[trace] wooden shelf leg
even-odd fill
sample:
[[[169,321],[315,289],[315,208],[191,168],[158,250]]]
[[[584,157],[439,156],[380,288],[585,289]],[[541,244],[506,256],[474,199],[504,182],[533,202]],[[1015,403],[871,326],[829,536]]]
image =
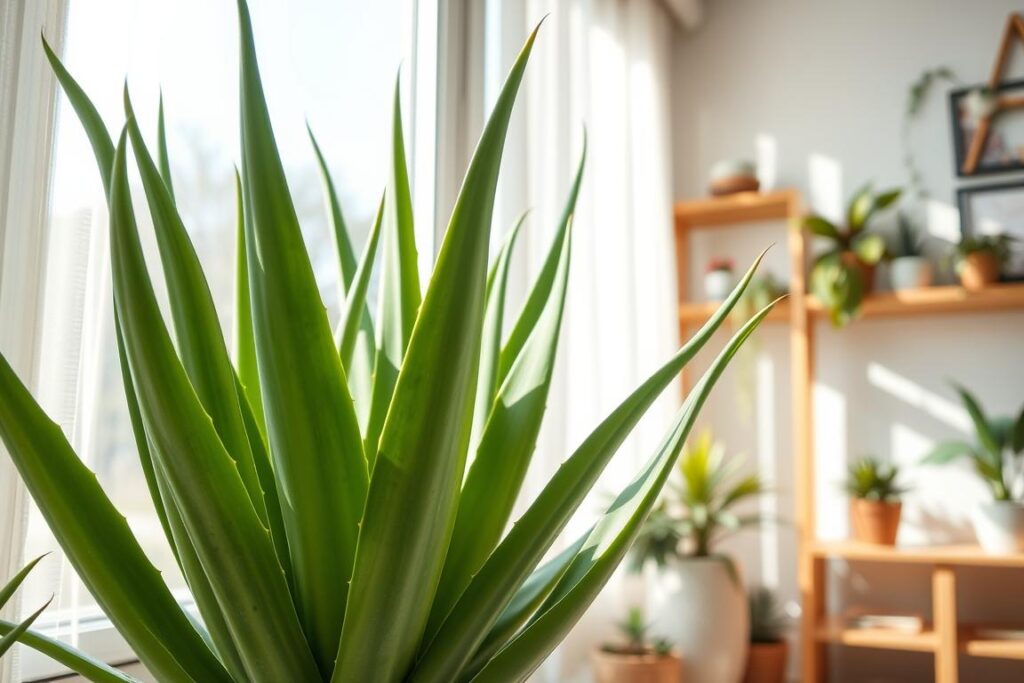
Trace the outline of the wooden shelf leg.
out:
[[[935,683],[958,683],[958,641],[955,575],[952,566],[938,565],[933,570],[932,581],[933,622],[938,639],[938,645],[935,655]]]
[[[825,558],[813,556],[810,552],[803,551],[800,560],[800,583],[802,603],[802,612],[800,638],[801,642],[801,659],[800,682],[805,683],[825,683],[827,679],[826,645],[817,640],[816,631],[824,622],[826,613],[825,594]]]

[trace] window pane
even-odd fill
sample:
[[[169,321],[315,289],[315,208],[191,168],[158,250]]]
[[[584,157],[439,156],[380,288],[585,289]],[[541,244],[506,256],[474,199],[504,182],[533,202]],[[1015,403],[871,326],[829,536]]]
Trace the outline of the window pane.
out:
[[[203,0],[71,0],[64,62],[94,101],[113,134],[123,123],[121,87],[126,74],[142,129],[154,148],[158,96],[164,96],[172,171],[178,203],[205,270],[229,346],[232,342],[235,222],[234,167],[238,162],[237,33],[234,3]],[[309,120],[329,161],[357,249],[361,246],[387,177],[392,91],[400,63],[410,73],[412,0],[367,3],[357,0],[251,0],[261,67],[278,142],[322,295],[333,323],[339,316],[338,271],[334,243],[325,219],[320,181],[304,123]],[[48,412],[62,425],[81,457],[95,470],[103,487],[128,520],[148,554],[174,589],[185,589],[151,505],[139,464],[124,400],[113,332],[106,212],[101,185],[87,140],[72,110],[62,97],[56,138],[40,396]],[[23,601],[26,613],[57,592],[51,615],[60,615],[60,631],[73,634],[76,622],[96,610],[93,601],[64,562],[48,561],[33,576]],[[142,189],[134,178],[132,188],[147,255],[159,291],[162,278]],[[58,549],[39,512],[32,510],[27,556]]]

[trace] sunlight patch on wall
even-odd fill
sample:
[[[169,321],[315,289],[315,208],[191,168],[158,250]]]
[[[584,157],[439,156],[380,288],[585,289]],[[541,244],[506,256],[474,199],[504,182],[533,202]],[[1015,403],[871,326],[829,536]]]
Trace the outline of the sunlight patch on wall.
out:
[[[778,144],[775,136],[760,132],[755,138],[756,160],[757,174],[761,191],[767,191],[775,188],[778,171]]]
[[[809,202],[814,211],[833,221],[842,221],[844,204],[842,166],[837,160],[819,153],[812,153],[809,158],[808,165],[809,187]]]
[[[868,380],[871,385],[912,406],[919,408],[929,415],[965,433],[970,433],[970,420],[957,404],[922,387],[912,380],[878,363],[872,362],[867,365]]]

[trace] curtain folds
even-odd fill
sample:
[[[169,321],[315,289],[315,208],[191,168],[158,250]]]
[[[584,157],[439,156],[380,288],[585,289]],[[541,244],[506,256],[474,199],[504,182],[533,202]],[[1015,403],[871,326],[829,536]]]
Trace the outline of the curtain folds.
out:
[[[540,267],[580,155],[585,127],[587,142],[586,171],[573,226],[573,253],[567,306],[545,427],[522,498],[526,505],[564,459],[603,418],[679,346],[676,321],[671,201],[670,79],[673,20],[659,0],[526,0],[517,11],[500,2],[503,63],[507,65],[524,34],[546,14],[507,151],[496,230],[503,231],[525,207],[532,212],[520,238],[511,294],[513,302],[524,295]],[[614,634],[614,624],[622,619],[627,606],[641,599],[638,581],[621,572],[559,649],[534,677],[540,681],[589,681],[588,652],[594,644]],[[655,449],[679,401],[678,387],[668,389],[610,465],[591,498],[563,537],[576,538]],[[488,49],[494,51],[494,34],[488,29]],[[489,79],[502,77],[504,69],[493,69]]]

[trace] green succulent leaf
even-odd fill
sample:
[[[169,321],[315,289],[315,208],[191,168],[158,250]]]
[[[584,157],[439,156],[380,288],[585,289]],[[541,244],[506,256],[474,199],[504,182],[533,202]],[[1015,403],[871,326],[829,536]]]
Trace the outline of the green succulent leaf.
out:
[[[28,630],[18,634],[17,641],[51,658],[94,683],[141,683],[140,680],[128,675],[113,667],[85,655],[63,642],[35,632]],[[5,636],[11,634],[18,625],[0,619],[0,635]]]
[[[14,627],[4,635],[0,636],[0,657],[3,657],[18,641],[21,635],[25,633],[40,615],[51,603],[53,598],[51,597],[42,607]]]
[[[366,298],[381,230],[384,202],[382,198],[353,281],[350,286],[343,309],[338,346],[343,366],[347,373],[360,361],[356,360],[357,351],[365,346],[362,342],[367,340],[366,333],[368,329],[364,322],[364,317],[368,316],[366,305]],[[363,396],[369,396],[371,390],[368,386],[363,391]]]
[[[922,464],[933,465],[943,465],[961,456],[975,457],[973,448],[969,444],[959,441],[952,441],[943,443],[937,446],[926,455],[921,461]]]
[[[237,229],[236,238],[235,307],[234,334],[234,361],[239,382],[250,405],[262,438],[266,440],[266,426],[263,409],[263,403],[258,372],[249,283],[249,271],[245,239],[246,230],[245,223],[246,219],[241,178],[236,167],[235,173]]]
[[[158,138],[157,153],[157,162],[160,170],[159,172],[163,181],[172,204],[175,202],[167,140],[163,98],[162,91],[159,98],[158,113],[157,134]]]
[[[819,216],[810,216],[804,219],[803,224],[804,228],[816,235],[836,240],[840,240],[840,234],[838,228],[831,222]]]
[[[870,265],[874,265],[881,261],[886,252],[886,245],[883,237],[881,235],[873,234],[861,234],[853,241],[852,248],[861,262]]]
[[[872,184],[867,183],[854,193],[853,197],[850,202],[847,213],[848,226],[851,233],[856,233],[864,227],[869,216],[873,209],[875,199],[874,198]]]
[[[996,438],[989,422],[976,398],[965,388],[958,385],[954,386],[974,426],[979,443],[985,451],[997,460],[1001,459],[1002,445]]]

